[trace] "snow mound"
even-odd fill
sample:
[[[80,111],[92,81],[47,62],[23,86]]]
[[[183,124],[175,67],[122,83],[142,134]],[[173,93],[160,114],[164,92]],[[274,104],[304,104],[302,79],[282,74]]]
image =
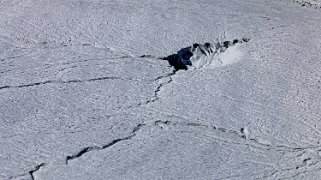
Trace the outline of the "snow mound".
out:
[[[242,50],[239,45],[237,45],[230,48],[229,48],[223,53],[218,56],[218,60],[221,66],[224,66],[237,63],[242,60],[246,52],[242,51]]]

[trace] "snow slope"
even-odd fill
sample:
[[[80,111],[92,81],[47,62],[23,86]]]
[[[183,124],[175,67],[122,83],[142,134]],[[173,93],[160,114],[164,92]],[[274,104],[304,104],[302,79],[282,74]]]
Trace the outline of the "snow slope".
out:
[[[320,34],[321,18],[319,9],[301,7],[285,1],[236,0],[222,1],[189,0],[185,1],[151,0],[128,1],[74,0],[1,0],[0,5],[0,147],[0,179],[284,179],[319,179],[321,175],[321,147],[320,142],[321,118],[321,38]],[[238,44],[214,55],[209,63],[202,67],[174,72],[166,60],[161,59],[195,43],[215,43],[238,38],[250,38],[249,42]]]

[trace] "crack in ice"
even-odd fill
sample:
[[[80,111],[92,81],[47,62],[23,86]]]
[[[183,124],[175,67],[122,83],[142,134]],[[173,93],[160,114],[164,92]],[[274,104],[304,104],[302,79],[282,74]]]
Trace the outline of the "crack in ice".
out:
[[[172,76],[176,73],[174,72],[172,73],[170,73],[165,76],[161,76],[156,78],[155,81],[159,81],[158,85],[155,91],[154,90],[154,95],[148,100],[147,100],[145,104],[153,103],[154,102],[158,100],[159,100],[159,95],[158,95],[162,88],[163,87],[166,85],[171,84],[169,83],[173,82]],[[170,79],[164,82],[160,82],[164,79],[165,79],[168,78]]]
[[[3,86],[0,87],[0,90],[7,89],[13,89],[26,88],[30,87],[43,85],[50,84],[62,84],[79,83],[90,82],[99,81],[108,80],[112,80],[123,79],[120,77],[101,77],[99,78],[88,79],[84,80],[78,79],[64,81],[58,80],[49,80],[41,82],[37,82],[28,84],[24,84],[20,85],[12,86],[9,85]]]
[[[114,145],[122,141],[124,141],[129,140],[135,136],[136,136],[136,133],[146,124],[138,124],[133,130],[130,135],[125,137],[116,139],[105,145],[99,146],[89,146],[84,148],[76,154],[72,155],[66,157],[66,161],[65,164],[67,164],[70,162],[68,161],[74,160],[78,158],[79,158],[85,154],[90,152],[93,151],[98,151],[106,149],[113,146]]]
[[[27,176],[30,176],[31,180],[35,180],[35,178],[34,173],[40,170],[40,168],[45,166],[46,164],[44,163],[42,163],[38,165],[33,169],[31,170],[27,173],[15,176],[10,177],[9,179],[22,179]]]
[[[31,175],[32,180],[35,180],[34,173],[38,171],[41,167],[45,166],[45,163],[42,163],[38,165],[35,167],[36,168],[30,171],[29,170],[30,177]]]

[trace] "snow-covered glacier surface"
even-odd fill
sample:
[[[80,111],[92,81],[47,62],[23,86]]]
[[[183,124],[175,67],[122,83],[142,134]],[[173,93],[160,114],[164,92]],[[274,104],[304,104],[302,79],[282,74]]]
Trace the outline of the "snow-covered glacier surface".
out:
[[[299,6],[289,1],[233,0],[188,0],[184,1],[154,0],[85,0],[0,0],[0,179],[298,179],[320,179],[321,175],[321,28],[320,9]],[[173,63],[187,61],[186,68],[177,68],[170,66],[170,57]]]

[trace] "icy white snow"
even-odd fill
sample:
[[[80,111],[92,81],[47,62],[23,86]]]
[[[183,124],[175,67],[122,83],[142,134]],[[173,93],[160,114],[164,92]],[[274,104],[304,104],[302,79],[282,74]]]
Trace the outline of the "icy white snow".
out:
[[[85,0],[0,0],[0,179],[321,179],[321,173],[321,30],[321,10],[312,6],[302,6],[294,1],[280,0],[188,0],[184,1],[152,0]],[[194,68],[174,72],[167,61],[161,59],[176,53],[181,49],[197,43],[232,41],[239,38],[250,38],[249,42],[237,44],[210,57],[210,63]]]

